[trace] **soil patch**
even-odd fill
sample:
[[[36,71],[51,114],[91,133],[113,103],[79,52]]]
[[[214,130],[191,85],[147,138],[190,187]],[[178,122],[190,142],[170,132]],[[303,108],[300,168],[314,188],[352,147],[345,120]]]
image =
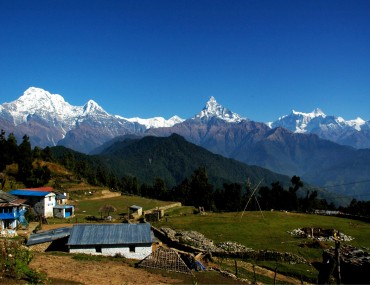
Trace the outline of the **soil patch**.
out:
[[[121,285],[124,284],[174,284],[182,282],[179,280],[150,273],[144,270],[132,267],[126,263],[117,261],[104,261],[104,263],[97,261],[81,261],[73,259],[72,256],[62,255],[61,256],[35,253],[34,257],[30,264],[30,267],[39,271],[46,273],[49,278],[76,282],[82,284],[90,285],[99,284]]]

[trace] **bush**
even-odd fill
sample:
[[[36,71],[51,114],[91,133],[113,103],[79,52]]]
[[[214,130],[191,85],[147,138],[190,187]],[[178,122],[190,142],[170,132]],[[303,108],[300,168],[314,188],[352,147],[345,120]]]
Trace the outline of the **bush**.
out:
[[[32,259],[32,253],[26,247],[22,245],[20,240],[1,239],[0,242],[0,270],[1,274],[7,277],[18,279],[23,279],[28,281],[32,284],[41,284],[46,282],[46,279],[44,275],[38,272],[33,270],[28,266]]]

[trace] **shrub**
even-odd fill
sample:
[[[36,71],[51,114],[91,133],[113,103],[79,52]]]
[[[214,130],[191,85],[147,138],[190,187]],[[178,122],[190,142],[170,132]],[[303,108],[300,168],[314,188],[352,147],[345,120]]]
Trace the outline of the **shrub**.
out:
[[[26,247],[22,245],[21,240],[2,239],[0,242],[0,271],[4,276],[16,279],[23,279],[28,281],[32,284],[41,284],[46,282],[46,277],[42,274],[38,272],[33,270],[28,266],[32,259],[32,253]]]

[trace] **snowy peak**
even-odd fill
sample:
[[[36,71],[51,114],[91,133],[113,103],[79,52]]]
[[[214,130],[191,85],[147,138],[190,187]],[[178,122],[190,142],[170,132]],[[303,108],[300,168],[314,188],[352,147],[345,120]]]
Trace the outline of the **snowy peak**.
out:
[[[216,99],[212,96],[208,101],[205,106],[200,113],[199,113],[194,117],[203,120],[207,120],[213,117],[216,117],[223,120],[227,122],[239,122],[246,119],[243,118],[239,115],[230,111],[230,110],[217,103]]]
[[[94,101],[93,100],[89,100],[82,108],[83,111],[83,115],[87,115],[96,113],[106,115],[108,115],[108,113]]]
[[[327,116],[321,109],[317,108],[309,113],[298,112],[293,109],[292,114],[281,117],[276,121],[268,124],[271,128],[279,127],[283,127],[293,132],[300,133],[316,133],[324,131],[332,130],[347,129],[352,129],[360,131],[362,125],[366,124],[366,122],[360,118],[353,120],[346,121],[341,117]]]
[[[137,117],[133,118],[129,118],[125,119],[127,120],[134,123],[135,122],[145,126],[146,129],[164,127],[171,127],[175,125],[184,121],[185,120],[177,116],[174,116],[167,120],[165,118],[161,117],[157,117],[146,119],[139,118]]]
[[[64,101],[63,97],[57,94],[52,94],[40,88],[30,87],[25,91],[23,95],[16,100],[9,103],[4,103],[2,106],[12,115],[15,126],[23,122],[27,121],[27,117],[30,115],[36,115],[47,120],[55,118],[62,121],[68,119],[71,113],[75,112],[74,107]]]
[[[324,112],[321,109],[317,108],[310,113],[308,113],[298,112],[294,110],[293,109],[291,114],[295,116],[299,116],[312,119],[313,118],[317,117],[321,117],[325,118],[326,116]]]

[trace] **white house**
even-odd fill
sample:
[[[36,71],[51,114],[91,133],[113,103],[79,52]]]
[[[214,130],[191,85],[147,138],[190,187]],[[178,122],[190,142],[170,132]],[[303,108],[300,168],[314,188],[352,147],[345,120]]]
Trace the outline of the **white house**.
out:
[[[146,223],[136,224],[78,224],[73,226],[68,242],[69,252],[72,253],[81,253],[97,255],[106,255],[108,256],[121,255],[127,258],[134,259],[142,259],[152,253],[152,241],[150,224]]]
[[[56,194],[52,192],[52,187],[44,187],[42,188],[18,189],[10,191],[9,193],[16,196],[20,198],[26,199],[26,204],[32,207],[36,213],[41,215],[47,218],[53,217],[53,209],[56,204]]]

